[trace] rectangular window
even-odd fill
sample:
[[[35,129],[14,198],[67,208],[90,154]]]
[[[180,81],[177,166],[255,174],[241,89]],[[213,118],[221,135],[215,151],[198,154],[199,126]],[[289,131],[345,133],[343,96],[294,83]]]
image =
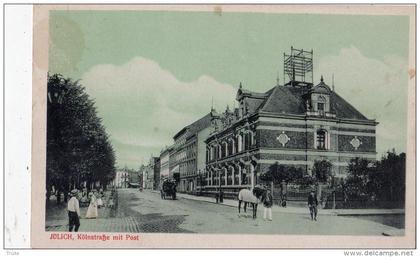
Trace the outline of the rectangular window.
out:
[[[317,104],[318,110],[319,111],[324,111],[324,103],[319,103]]]
[[[326,150],[326,132],[323,130],[321,130],[317,132],[317,149],[322,150]]]

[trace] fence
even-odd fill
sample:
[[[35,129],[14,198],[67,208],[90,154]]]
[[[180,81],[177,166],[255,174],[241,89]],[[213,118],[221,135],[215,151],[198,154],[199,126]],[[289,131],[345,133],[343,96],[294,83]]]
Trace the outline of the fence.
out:
[[[383,208],[404,208],[404,201],[391,201],[370,199],[369,197],[363,197],[361,196],[357,199],[351,199],[347,198],[341,188],[332,188],[325,185],[319,185],[316,190],[320,208],[329,209],[337,208],[338,209]],[[288,203],[291,203],[297,205],[304,205],[306,206],[309,193],[315,188],[295,185],[288,185],[285,197]],[[276,183],[273,187],[273,196],[274,204],[281,205],[282,195],[281,186]]]
[[[281,205],[282,200],[284,197],[287,202],[306,206],[307,202],[308,196],[313,189],[314,191],[315,189],[319,204],[321,208],[334,208],[339,206],[343,209],[344,204],[340,204],[337,206],[337,202],[344,203],[344,196],[343,192],[339,192],[332,188],[330,188],[326,185],[317,185],[316,189],[312,186],[304,186],[291,184],[287,185],[287,190],[285,190],[285,194],[282,194],[282,187],[278,184],[273,184],[273,194],[274,204]]]

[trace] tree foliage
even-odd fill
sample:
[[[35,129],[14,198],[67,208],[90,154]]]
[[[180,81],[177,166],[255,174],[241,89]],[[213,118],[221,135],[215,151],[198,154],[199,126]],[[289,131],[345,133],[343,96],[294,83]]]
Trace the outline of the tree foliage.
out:
[[[344,192],[349,199],[353,199],[368,200],[370,193],[374,191],[375,185],[375,181],[373,177],[375,173],[375,170],[368,160],[360,158],[355,158],[350,160],[348,167],[348,175],[345,180],[345,185],[343,188]]]
[[[402,201],[405,199],[406,171],[406,154],[404,153],[396,154],[394,149],[393,151],[388,151],[386,155],[382,157],[381,161],[377,162],[377,172],[376,176],[377,184],[380,184],[379,188],[378,197],[384,199],[392,201]]]
[[[364,159],[356,158],[352,159],[348,167],[348,175],[344,182],[343,187],[344,192],[349,199],[364,200],[371,199],[383,201],[400,202],[404,202],[405,196],[405,165],[406,157],[405,153],[397,154],[393,150],[387,152],[382,158],[381,160],[373,163]]]
[[[60,74],[48,75],[47,133],[47,187],[54,186],[62,190],[68,190],[72,187],[80,187],[81,182],[85,181],[89,184],[99,181],[102,185],[113,179],[115,168],[115,154],[104,127],[100,118],[98,117],[94,102],[85,91],[84,87],[76,81],[64,78]]]
[[[326,182],[331,175],[332,175],[331,172],[332,165],[330,161],[326,160],[316,160],[314,163],[313,170],[315,177],[318,182]]]
[[[283,181],[283,180],[288,183],[293,182],[303,177],[303,171],[301,168],[297,168],[293,166],[280,165],[277,161],[269,167],[268,171],[267,171],[260,176],[260,179],[264,181],[272,181],[275,183],[279,183]]]

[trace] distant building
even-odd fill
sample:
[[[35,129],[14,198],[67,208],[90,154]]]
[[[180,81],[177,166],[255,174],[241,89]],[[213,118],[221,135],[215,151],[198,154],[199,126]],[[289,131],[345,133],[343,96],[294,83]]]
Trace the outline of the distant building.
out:
[[[138,180],[139,186],[141,188],[143,188],[143,176],[141,168],[141,166],[138,173],[139,178],[139,182]]]
[[[150,163],[147,165],[142,165],[140,169],[141,170],[142,182],[142,188],[145,189],[153,189],[153,183],[154,173],[152,167],[149,165]]]
[[[140,172],[133,169],[130,169],[126,167],[125,167],[121,169],[117,169],[115,178],[115,182],[114,185],[118,188],[126,188],[130,187],[130,184],[139,184],[140,176]]]
[[[117,169],[115,179],[115,183],[114,185],[118,188],[124,188],[128,187],[128,183],[129,177],[127,170],[123,169]]]
[[[179,165],[177,159],[177,151],[174,149],[176,149],[175,144],[174,144],[169,151],[169,178],[172,178],[176,180],[179,185],[180,178],[179,167]]]
[[[235,192],[242,188],[251,188],[259,182],[259,176],[268,171],[270,166],[276,163],[283,165],[300,168],[308,175],[312,175],[313,164],[317,160],[329,160],[332,165],[332,174],[336,177],[345,177],[349,160],[355,157],[361,157],[371,160],[376,160],[376,121],[367,118],[341,97],[325,83],[322,77],[319,83],[314,86],[312,79],[312,52],[292,49],[291,55],[285,55],[285,75],[291,80],[283,85],[278,84],[264,93],[251,92],[240,85],[236,97],[239,107],[220,114],[212,111],[212,123],[213,131],[207,139],[206,170],[204,191],[213,192],[222,189],[227,192]]]
[[[160,155],[160,177],[161,179],[170,177],[169,176],[169,170],[170,172],[169,166],[169,162],[170,152],[172,149],[172,147],[168,147],[163,150],[162,151]]]
[[[159,189],[160,179],[160,157],[152,157],[151,159],[151,163],[153,167],[153,188],[154,190],[158,190]]]
[[[140,169],[141,170],[142,178],[142,183],[143,181],[142,188],[145,189],[156,190],[158,187],[160,179],[160,158],[158,157],[151,157],[148,164],[146,165],[142,165]]]
[[[142,164],[140,167],[140,174],[141,180],[140,178],[141,183],[141,187],[144,189],[146,189],[147,183],[147,178],[149,170],[149,169],[148,165],[146,165]]]
[[[204,141],[210,133],[211,117],[211,112],[200,119],[182,129],[173,137],[174,141],[173,150],[173,158],[172,169],[173,173],[179,175],[174,175],[175,178],[179,177],[178,192],[196,193],[197,189],[201,189],[199,183],[200,172],[204,173],[205,167],[205,163],[206,145]]]

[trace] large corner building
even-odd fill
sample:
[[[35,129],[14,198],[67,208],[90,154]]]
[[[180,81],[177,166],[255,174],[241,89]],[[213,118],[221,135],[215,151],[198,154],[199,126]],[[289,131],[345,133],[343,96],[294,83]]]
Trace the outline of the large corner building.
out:
[[[331,162],[333,174],[337,177],[345,177],[349,160],[355,157],[360,157],[372,160],[376,160],[376,121],[366,117],[340,96],[328,85],[324,82],[322,76],[319,82],[313,84],[312,61],[313,51],[296,50],[292,48],[290,54],[284,55],[284,75],[289,81],[281,85],[278,81],[274,87],[265,92],[251,92],[240,84],[236,98],[238,108],[231,110],[227,109],[222,113],[211,112],[211,133],[205,141],[207,146],[204,191],[210,193],[222,189],[226,192],[236,192],[241,188],[251,188],[259,181],[259,175],[265,172],[275,163],[302,168],[308,175],[312,175],[313,164],[315,160],[327,160]],[[184,140],[189,140],[187,135]]]

